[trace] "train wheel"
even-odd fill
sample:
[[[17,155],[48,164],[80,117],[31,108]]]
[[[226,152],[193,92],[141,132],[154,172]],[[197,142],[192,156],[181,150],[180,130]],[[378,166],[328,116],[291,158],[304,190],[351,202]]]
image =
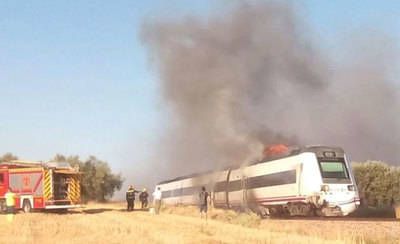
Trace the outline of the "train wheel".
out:
[[[261,218],[269,218],[271,217],[269,209],[263,206],[259,206],[258,209],[258,211],[257,211]]]
[[[319,217],[324,217],[324,214],[321,209],[316,209],[315,211],[315,215]]]
[[[276,206],[272,207],[269,207],[268,209],[270,217],[275,218],[283,218],[287,216],[288,214],[288,212],[281,206]]]
[[[27,199],[26,198],[23,202],[23,211],[26,213],[30,213],[32,210],[32,208],[29,200]]]

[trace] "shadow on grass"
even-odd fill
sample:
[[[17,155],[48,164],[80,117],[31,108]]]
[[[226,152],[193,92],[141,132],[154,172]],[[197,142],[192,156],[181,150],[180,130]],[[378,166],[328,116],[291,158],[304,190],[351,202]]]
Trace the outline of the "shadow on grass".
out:
[[[111,211],[112,211],[116,209],[108,208],[99,208],[95,209],[86,209],[82,210],[82,213],[87,214],[95,214]]]
[[[94,209],[59,209],[49,210],[45,210],[44,213],[51,214],[63,215],[80,214],[97,214],[101,213],[115,210],[116,209],[108,208],[96,208]]]
[[[362,206],[352,213],[347,216],[323,217],[302,217],[298,216],[282,218],[270,218],[273,219],[300,220],[304,221],[311,220],[309,221],[316,220],[342,221],[391,221],[389,222],[399,221],[400,223],[400,219],[396,219],[395,210],[391,207],[372,207]]]
[[[150,210],[147,208],[143,209],[139,208],[140,209],[134,209],[133,211],[129,211],[126,209],[119,209],[115,211],[124,212],[147,212]]]
[[[70,210],[64,209],[50,210],[46,210],[45,213],[62,215],[77,214],[98,214],[106,212],[114,211],[130,213],[133,212],[147,212],[150,210],[146,209],[135,209],[132,211],[127,211],[127,209],[121,208],[92,208],[88,209],[68,209]]]
[[[385,207],[377,207],[361,206],[355,211],[349,215],[349,217],[362,218],[367,218],[365,219],[371,218],[394,219],[396,218],[395,209],[392,207],[387,206]]]

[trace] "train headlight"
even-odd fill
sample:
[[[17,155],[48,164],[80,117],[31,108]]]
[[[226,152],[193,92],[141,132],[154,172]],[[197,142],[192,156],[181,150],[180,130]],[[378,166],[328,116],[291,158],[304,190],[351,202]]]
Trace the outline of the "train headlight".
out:
[[[321,191],[326,192],[330,191],[329,190],[329,186],[327,185],[322,185],[321,187]]]
[[[353,185],[348,185],[348,187],[347,187],[349,191],[355,191],[355,186]]]

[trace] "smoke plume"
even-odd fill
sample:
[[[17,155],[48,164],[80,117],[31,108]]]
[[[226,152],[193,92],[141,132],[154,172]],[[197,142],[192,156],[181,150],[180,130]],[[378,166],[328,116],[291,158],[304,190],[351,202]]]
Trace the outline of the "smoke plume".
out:
[[[148,48],[153,66],[159,74],[161,101],[167,110],[167,119],[158,152],[161,161],[176,175],[199,170],[212,169],[253,160],[260,156],[264,145],[279,143],[307,145],[312,144],[336,145],[343,147],[352,158],[357,160],[380,159],[394,163],[399,162],[400,137],[399,92],[391,76],[393,71],[390,67],[396,59],[395,49],[386,38],[365,41],[361,38],[348,47],[343,47],[343,53],[351,53],[343,56],[339,63],[323,52],[302,20],[296,16],[294,7],[280,3],[261,3],[255,4],[241,4],[225,13],[206,19],[191,17],[179,19],[161,19],[145,22],[142,27],[142,41]]]

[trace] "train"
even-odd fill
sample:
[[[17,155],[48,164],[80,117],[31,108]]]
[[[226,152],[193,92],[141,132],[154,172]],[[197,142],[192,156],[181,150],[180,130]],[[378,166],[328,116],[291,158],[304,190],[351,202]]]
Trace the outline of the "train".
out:
[[[249,209],[264,217],[271,216],[346,216],[355,211],[360,204],[359,194],[348,158],[342,148],[327,146],[306,146],[302,147],[287,148],[286,152],[275,155],[270,155],[256,162],[243,165],[234,166],[219,170],[184,176],[160,182],[155,186],[161,188],[163,203],[167,205],[198,205],[200,188],[204,186],[210,193],[211,204],[216,208]]]

